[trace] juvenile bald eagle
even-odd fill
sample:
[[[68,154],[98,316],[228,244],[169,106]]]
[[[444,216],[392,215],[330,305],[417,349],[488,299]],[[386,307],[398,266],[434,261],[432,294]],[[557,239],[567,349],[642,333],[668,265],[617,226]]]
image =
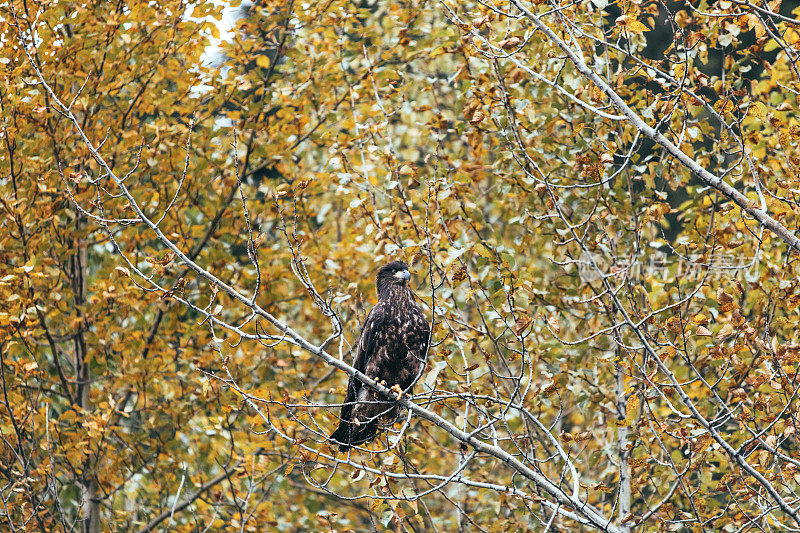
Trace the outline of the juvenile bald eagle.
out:
[[[429,341],[430,328],[421,309],[414,300],[414,294],[408,286],[410,275],[407,265],[401,261],[394,261],[381,268],[377,275],[377,289],[379,301],[370,312],[363,327],[357,346],[353,366],[377,382],[383,381],[388,388],[396,386],[410,394],[413,386],[423,369]],[[396,416],[395,404],[351,375],[345,402],[342,407],[339,426],[330,439],[339,444],[340,450],[345,451],[351,447],[362,444],[374,438],[377,432],[381,418]]]

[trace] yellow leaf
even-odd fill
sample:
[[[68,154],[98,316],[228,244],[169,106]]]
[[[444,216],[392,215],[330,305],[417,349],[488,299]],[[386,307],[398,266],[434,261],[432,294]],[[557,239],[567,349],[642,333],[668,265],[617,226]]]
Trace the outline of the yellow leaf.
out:
[[[268,68],[270,64],[270,62],[269,58],[265,55],[259,55],[256,59],[256,63],[259,67],[264,68]]]
[[[713,437],[707,433],[706,434],[699,436],[693,446],[693,451],[699,453],[703,451],[711,445],[713,441]]]
[[[646,26],[637,20],[632,20],[626,25],[626,29],[631,32],[636,33],[642,33],[648,29]]]
[[[616,21],[616,25],[620,26],[625,30],[632,33],[638,33],[640,34],[649,29],[646,26],[636,19],[631,17],[628,15],[623,15],[618,17]]]
[[[669,331],[673,333],[678,333],[682,331],[682,326],[680,318],[675,316],[669,318],[666,322],[666,326]]]
[[[635,393],[628,398],[626,406],[626,418],[631,418],[635,413],[638,409],[639,405],[639,398]]]
[[[730,311],[738,307],[737,303],[731,295],[725,292],[723,288],[719,288],[716,295],[717,298],[718,308],[720,312],[725,313]]]
[[[762,121],[766,119],[767,115],[767,107],[761,102],[755,102],[750,108],[751,112]]]
[[[473,246],[473,251],[479,255],[486,258],[490,259],[494,259],[494,255],[490,249],[486,245],[480,244],[474,247]]]
[[[765,37],[766,33],[766,30],[764,26],[759,17],[754,14],[749,14],[747,19],[749,29],[754,29],[757,38]]]
[[[673,346],[666,346],[659,355],[662,360],[671,358],[672,357],[676,355],[677,351]]]
[[[645,465],[647,462],[649,458],[649,456],[645,456],[641,457],[635,457],[637,458],[631,457],[629,460],[629,465],[633,468],[638,468]]]

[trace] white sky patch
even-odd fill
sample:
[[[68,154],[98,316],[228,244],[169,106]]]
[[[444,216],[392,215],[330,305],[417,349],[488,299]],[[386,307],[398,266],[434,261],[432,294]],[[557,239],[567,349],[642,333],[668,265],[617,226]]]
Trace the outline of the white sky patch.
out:
[[[212,16],[208,16],[205,20],[215,25],[219,33],[218,38],[211,34],[207,34],[210,43],[201,56],[200,65],[207,67],[218,67],[224,62],[223,51],[223,43],[231,41],[236,23],[247,11],[254,2],[248,1],[241,1],[237,7],[231,7],[229,2],[222,0],[213,0],[214,5],[223,7],[220,20]],[[192,93],[193,97],[199,97],[213,88],[210,84],[193,86]],[[200,20],[192,18],[193,6],[189,6],[185,16],[190,20]],[[229,67],[223,67],[220,73],[223,77],[227,75]]]
[[[215,24],[219,32],[219,39],[210,34],[209,38],[211,43],[206,49],[202,57],[202,64],[208,66],[216,66],[220,64],[222,60],[222,43],[226,42],[230,42],[233,34],[233,29],[238,19],[242,17],[253,3],[249,1],[243,1],[236,7],[231,7],[229,2],[221,0],[214,0],[214,4],[223,6],[221,19],[209,18],[209,21]]]

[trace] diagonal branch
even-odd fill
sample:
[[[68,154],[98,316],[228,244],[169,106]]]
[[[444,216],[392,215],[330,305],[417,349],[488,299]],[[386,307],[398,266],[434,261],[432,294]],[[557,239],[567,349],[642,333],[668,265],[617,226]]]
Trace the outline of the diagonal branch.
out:
[[[760,208],[743,194],[716,175],[703,167],[691,157],[684,153],[672,142],[642,119],[635,111],[631,109],[619,94],[593,70],[587,66],[582,57],[535,14],[522,4],[521,0],[511,0],[512,4],[516,7],[566,55],[580,73],[602,90],[611,101],[637,130],[659,145],[705,183],[717,190],[781,239],[793,250],[800,252],[800,238],[785,226],[773,218],[764,207]]]

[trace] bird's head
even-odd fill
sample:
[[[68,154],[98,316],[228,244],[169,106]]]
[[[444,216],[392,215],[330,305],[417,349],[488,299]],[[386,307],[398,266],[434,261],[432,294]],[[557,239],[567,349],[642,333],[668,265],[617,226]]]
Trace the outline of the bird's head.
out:
[[[408,269],[408,265],[402,261],[394,261],[385,265],[378,271],[377,280],[377,287],[379,296],[392,286],[405,286],[410,279],[410,273]]]

